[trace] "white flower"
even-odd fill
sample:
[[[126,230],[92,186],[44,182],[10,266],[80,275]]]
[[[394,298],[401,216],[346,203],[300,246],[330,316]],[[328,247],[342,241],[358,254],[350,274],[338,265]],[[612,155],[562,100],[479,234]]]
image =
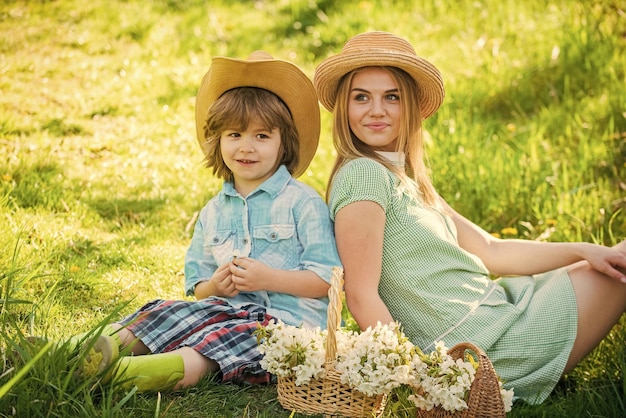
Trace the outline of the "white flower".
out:
[[[467,408],[466,398],[475,375],[476,369],[472,363],[459,359],[453,359],[447,352],[444,342],[440,341],[435,344],[435,350],[428,354],[419,353],[412,359],[413,374],[422,378],[415,378],[412,384],[417,389],[415,394],[408,397],[418,408],[429,410],[436,406],[440,406],[449,411],[459,411]]]
[[[261,367],[271,373],[281,377],[296,376],[295,385],[307,383],[313,378],[320,378],[324,372],[323,366],[325,359],[325,343],[320,327],[312,329],[295,327],[278,322],[259,328],[256,333],[259,340],[258,350],[264,356],[260,363]]]
[[[341,382],[369,396],[388,394],[395,388],[411,381],[410,370],[413,346],[404,335],[397,324],[385,325],[378,323],[376,327],[367,329],[361,333],[353,333],[345,335],[352,338],[352,345],[344,342],[341,353],[338,349],[338,357],[335,369],[341,373]]]
[[[500,392],[503,400],[505,412],[510,412],[512,408],[514,393],[513,389],[509,390],[504,389],[502,386],[502,382],[500,381],[499,380]]]

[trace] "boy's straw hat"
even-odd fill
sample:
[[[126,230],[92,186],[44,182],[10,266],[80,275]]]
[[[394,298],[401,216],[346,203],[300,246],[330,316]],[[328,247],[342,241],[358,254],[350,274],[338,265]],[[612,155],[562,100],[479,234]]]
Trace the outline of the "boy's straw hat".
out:
[[[255,51],[246,60],[223,57],[214,57],[210,68],[203,78],[197,95],[195,115],[196,121],[197,138],[202,148],[204,141],[204,128],[209,108],[223,93],[234,88],[243,87],[255,87],[264,89],[277,95],[287,106],[292,116],[298,133],[300,145],[299,150],[299,162],[292,175],[297,177],[304,173],[315,154],[318,145],[320,132],[320,111],[318,101],[311,80],[294,64],[283,60],[275,59],[265,51]]]
[[[399,68],[408,73],[416,82],[420,93],[418,100],[423,120],[432,115],[439,107],[443,101],[444,95],[444,87],[442,77],[438,69],[428,61],[418,56],[410,43],[403,39],[390,33],[378,31],[361,33],[353,37],[345,43],[341,53],[327,58],[317,66],[314,77],[314,84],[319,100],[326,109],[332,112],[335,106],[338,85],[341,78],[353,70],[364,67],[375,66],[387,66]]]

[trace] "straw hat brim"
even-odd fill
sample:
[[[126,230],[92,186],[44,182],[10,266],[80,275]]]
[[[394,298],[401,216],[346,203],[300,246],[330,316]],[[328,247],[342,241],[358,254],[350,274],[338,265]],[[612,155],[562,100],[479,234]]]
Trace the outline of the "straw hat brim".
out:
[[[299,162],[292,175],[297,178],[305,172],[316,152],[319,143],[320,127],[320,110],[316,94],[312,82],[296,65],[284,60],[274,59],[267,53],[260,51],[256,51],[246,60],[223,57],[216,57],[212,59],[212,63],[210,68],[203,78],[197,96],[195,113],[197,137],[199,143],[204,152],[204,128],[209,108],[223,93],[234,88],[243,87],[254,87],[264,89],[277,95],[287,106],[293,118],[299,138]]]
[[[335,107],[338,85],[342,77],[354,70],[365,67],[382,66],[396,67],[405,71],[416,81],[420,95],[418,99],[422,118],[425,119],[435,113],[442,103],[445,95],[443,80],[440,72],[435,66],[426,60],[414,55],[405,54],[383,48],[372,47],[367,50],[361,50],[348,53],[344,52],[330,57],[320,63],[316,69],[314,77],[314,85],[320,102],[331,113]]]

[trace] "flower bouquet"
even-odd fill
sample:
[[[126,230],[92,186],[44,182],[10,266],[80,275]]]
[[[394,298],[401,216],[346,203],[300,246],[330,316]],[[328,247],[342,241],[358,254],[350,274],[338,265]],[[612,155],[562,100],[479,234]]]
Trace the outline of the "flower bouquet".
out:
[[[416,355],[414,359],[412,372],[414,379],[410,384],[414,390],[414,394],[408,397],[417,407],[417,418],[458,418],[481,417],[499,418],[504,416],[511,410],[513,398],[513,390],[505,390],[486,354],[482,350],[470,343],[460,343],[448,350],[442,342],[437,342],[435,350],[428,354],[424,354],[415,346]],[[473,351],[477,356],[477,362],[471,355],[464,359],[465,351]]]
[[[414,394],[408,398],[418,407],[418,417],[455,417],[476,416],[476,408],[484,408],[487,402],[483,399],[486,395],[493,406],[482,416],[503,417],[506,409],[510,410],[512,391],[503,391],[486,355],[475,346],[458,344],[448,352],[443,343],[438,343],[433,353],[425,354],[411,343],[397,324],[379,325],[359,333],[340,328],[342,276],[341,268],[334,270],[329,294],[328,329],[295,327],[279,322],[259,328],[256,332],[259,343],[259,350],[264,356],[260,366],[278,377],[278,400],[284,408],[307,414],[318,413],[351,417],[379,416],[385,408],[387,397],[394,388],[404,385],[414,388]],[[478,363],[471,357],[464,359],[465,348],[474,351],[479,357]],[[485,375],[496,379],[487,383],[496,389],[489,392],[484,389]],[[483,372],[486,365],[491,367],[491,374]]]
[[[281,323],[270,324],[257,330],[257,337],[259,341],[259,350],[264,356],[260,366],[277,376],[278,400],[285,409],[294,410],[300,413],[313,414],[341,415],[348,417],[379,416],[384,410],[386,403],[386,395],[382,392],[366,394],[348,384],[344,375],[336,369],[340,356],[352,344],[351,333],[340,329],[342,304],[340,292],[343,286],[342,269],[336,268],[333,273],[329,295],[327,330],[299,328]]]

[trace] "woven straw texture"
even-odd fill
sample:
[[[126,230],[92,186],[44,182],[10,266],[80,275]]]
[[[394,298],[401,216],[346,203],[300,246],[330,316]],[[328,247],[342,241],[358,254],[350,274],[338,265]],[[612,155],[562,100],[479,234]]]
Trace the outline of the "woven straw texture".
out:
[[[328,57],[317,66],[314,76],[314,85],[320,102],[328,111],[333,112],[336,102],[339,83],[342,77],[355,69],[373,66],[386,66],[399,68],[408,73],[415,81],[419,89],[419,95],[418,99],[421,116],[424,120],[435,113],[444,100],[445,90],[441,73],[434,65],[425,59],[416,55],[415,49],[408,41],[391,33],[379,31],[372,31],[359,34],[349,39],[345,44],[341,53]]]
[[[470,389],[467,409],[461,411],[451,412],[439,407],[434,408],[429,411],[417,409],[417,418],[501,418],[505,416],[504,404],[500,392],[498,378],[492,364],[484,351],[469,342],[459,343],[447,351],[455,359],[462,358],[467,350],[473,351],[476,355],[478,359],[478,368]]]
[[[386,396],[369,397],[341,383],[340,379],[341,374],[334,369],[336,358],[336,332],[340,325],[342,304],[340,292],[343,286],[343,271],[339,268],[334,268],[329,293],[328,322],[328,335],[326,344],[325,363],[326,374],[324,378],[311,380],[310,384],[295,386],[295,378],[287,378],[279,377],[277,388],[279,401],[283,408],[306,414],[314,414],[337,415],[348,417],[366,417],[379,416],[383,411],[386,404]]]

